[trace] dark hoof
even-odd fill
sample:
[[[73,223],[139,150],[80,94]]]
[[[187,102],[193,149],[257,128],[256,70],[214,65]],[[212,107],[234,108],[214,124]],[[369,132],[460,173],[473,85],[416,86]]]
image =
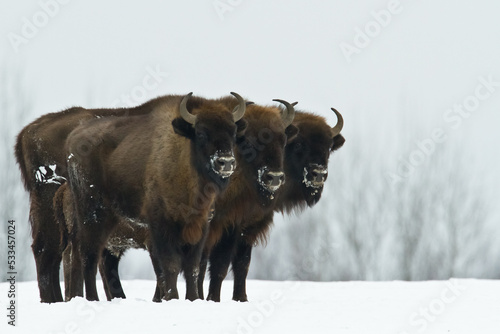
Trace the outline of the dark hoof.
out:
[[[199,294],[197,293],[189,293],[191,294],[186,294],[186,298],[184,299],[192,301],[200,299]]]
[[[179,295],[177,290],[176,289],[174,290],[170,289],[163,297],[163,299],[167,301],[170,300],[175,299],[179,299]]]
[[[233,300],[239,302],[248,302],[248,298],[245,296],[241,296],[243,297],[233,297]]]
[[[119,298],[122,299],[126,299],[126,297],[123,293],[122,295],[113,296],[111,299],[115,299]]]
[[[210,294],[207,297],[206,301],[207,299],[207,301],[220,302],[220,297],[216,297]]]

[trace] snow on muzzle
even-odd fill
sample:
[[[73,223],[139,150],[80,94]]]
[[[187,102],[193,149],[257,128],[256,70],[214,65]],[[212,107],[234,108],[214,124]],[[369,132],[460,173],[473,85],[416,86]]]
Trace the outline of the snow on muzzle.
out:
[[[323,187],[327,177],[328,171],[326,167],[322,165],[316,164],[310,164],[309,167],[304,167],[303,176],[303,182],[306,187],[319,188]]]
[[[211,156],[210,161],[211,167],[214,172],[219,175],[223,178],[227,178],[232,175],[236,167],[236,161],[232,152],[224,153],[217,152]]]
[[[279,189],[281,185],[285,184],[285,174],[281,171],[270,171],[267,167],[263,167],[258,170],[258,181],[261,186],[265,189],[272,193],[273,193]]]

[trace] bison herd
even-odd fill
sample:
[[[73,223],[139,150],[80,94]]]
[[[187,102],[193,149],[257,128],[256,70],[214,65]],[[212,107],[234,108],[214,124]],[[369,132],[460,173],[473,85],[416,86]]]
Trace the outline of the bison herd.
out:
[[[203,283],[207,267],[211,276],[206,300],[220,301],[221,286],[231,264],[234,276],[233,300],[247,302],[246,281],[253,247],[267,238],[275,212],[287,212],[313,206],[320,199],[326,178],[329,155],[345,143],[342,135],[343,119],[339,112],[332,108],[339,121],[331,128],[322,117],[294,109],[295,103],[275,99],[281,106],[263,106],[248,102],[236,93],[217,99],[207,99],[190,95],[170,95],[159,97],[134,108],[104,109],[86,109],[78,107],[42,116],[24,128],[17,137],[15,153],[25,187],[30,195],[30,219],[33,241],[32,248],[35,259],[41,301],[49,303],[63,301],[59,280],[60,262],[64,263],[65,301],[84,294],[88,300],[97,300],[96,275],[99,267],[108,301],[118,297],[125,298],[118,273],[119,260],[128,248],[148,249],[158,281],[153,301],[178,299],[177,279],[180,272],[184,273],[186,284],[186,300],[204,299]]]

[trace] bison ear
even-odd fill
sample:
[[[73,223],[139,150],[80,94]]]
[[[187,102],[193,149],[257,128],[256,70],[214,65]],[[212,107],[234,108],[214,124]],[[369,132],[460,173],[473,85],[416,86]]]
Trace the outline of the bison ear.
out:
[[[289,143],[298,135],[299,129],[295,126],[292,124],[285,129],[285,133],[287,136],[287,143]]]
[[[248,124],[246,120],[242,119],[241,119],[235,123],[237,127],[237,137],[240,137],[244,136]]]
[[[195,131],[193,125],[190,124],[180,117],[176,118],[172,121],[172,125],[175,133],[179,135],[183,136],[189,139],[194,139],[195,137]]]
[[[344,145],[345,139],[341,134],[338,134],[338,135],[334,137],[332,142],[331,151],[332,152],[340,148]]]

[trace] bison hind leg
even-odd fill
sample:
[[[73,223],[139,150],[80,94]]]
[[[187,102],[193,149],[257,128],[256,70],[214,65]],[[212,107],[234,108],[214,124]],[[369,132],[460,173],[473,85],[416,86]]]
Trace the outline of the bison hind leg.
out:
[[[122,287],[120,279],[118,270],[119,262],[124,252],[117,254],[112,253],[108,249],[104,249],[101,260],[99,265],[99,269],[103,280],[104,289],[106,293],[107,298],[109,301],[115,298],[120,298],[125,299],[126,297]]]

